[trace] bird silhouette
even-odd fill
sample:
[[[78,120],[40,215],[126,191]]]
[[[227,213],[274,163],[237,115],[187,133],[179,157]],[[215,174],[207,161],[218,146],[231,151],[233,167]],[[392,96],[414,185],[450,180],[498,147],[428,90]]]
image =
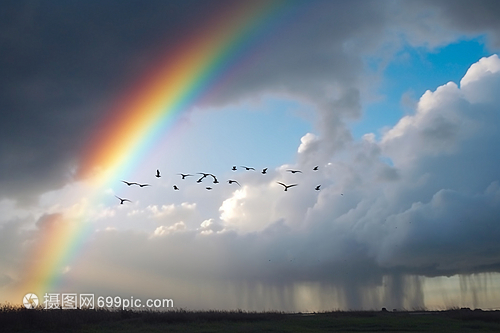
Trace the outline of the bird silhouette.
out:
[[[194,176],[190,174],[184,174],[180,173],[177,175],[181,175],[183,180],[186,178],[184,177]]]
[[[115,195],[115,197],[119,199],[120,200],[120,204],[123,204],[125,201],[130,202],[132,202],[128,199],[123,199]]]
[[[264,174],[266,174],[268,169],[269,168],[264,168],[261,173]]]
[[[128,182],[123,180],[121,181],[129,186],[134,185],[139,185],[135,182]]]
[[[289,170],[285,170],[292,173],[293,174],[297,173],[301,173],[303,172],[299,170],[295,170],[287,169]]]
[[[143,187],[152,186],[149,184],[141,184],[137,183],[138,186],[142,188]]]
[[[246,169],[246,171],[253,170],[254,170],[256,169],[252,167],[240,166]]]
[[[154,175],[158,178],[160,178],[161,177],[160,172],[157,168],[156,175]]]
[[[236,166],[233,166],[231,170],[234,171],[238,170],[237,169]]]
[[[312,169],[315,171],[317,171],[319,166],[316,166]]]
[[[210,175],[209,173],[196,173],[198,174],[202,174],[202,177],[197,180],[198,183],[201,183],[203,179]]]
[[[215,175],[211,174],[209,175],[213,177],[213,183],[215,184],[219,183],[219,182],[216,177]]]
[[[206,187],[207,190],[212,190],[212,188],[210,187]]]
[[[175,190],[179,190],[179,188],[175,185],[173,185],[173,189]]]
[[[297,184],[287,185],[281,182],[276,182],[279,184],[283,186],[284,186],[284,191],[287,191],[288,189],[288,188],[299,185]]]
[[[316,191],[319,191],[320,190],[320,186],[322,185],[317,185],[315,188]]]
[[[235,180],[228,180],[229,185],[230,184],[235,183],[239,185],[241,188],[241,185],[239,184],[240,183]]]

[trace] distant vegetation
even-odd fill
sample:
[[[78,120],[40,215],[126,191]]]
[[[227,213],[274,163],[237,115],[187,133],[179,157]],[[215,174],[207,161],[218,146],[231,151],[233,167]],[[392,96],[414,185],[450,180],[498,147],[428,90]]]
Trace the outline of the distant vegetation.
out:
[[[442,311],[341,311],[314,313],[259,312],[233,311],[198,311],[176,310],[162,312],[158,311],[115,310],[99,309],[77,309],[73,310],[61,309],[50,310],[40,309],[27,309],[22,306],[0,305],[0,327],[3,332],[44,332],[48,331],[69,332],[134,332],[138,331],[149,332],[231,332],[239,331],[250,332],[272,331],[277,332],[295,332],[299,331],[316,332],[334,331],[347,332],[403,331],[408,332],[500,332],[500,311],[487,311],[464,309],[457,309]]]

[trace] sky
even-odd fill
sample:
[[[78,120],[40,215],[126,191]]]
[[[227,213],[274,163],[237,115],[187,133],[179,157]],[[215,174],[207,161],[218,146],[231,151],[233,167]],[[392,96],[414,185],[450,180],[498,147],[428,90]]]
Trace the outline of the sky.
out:
[[[438,309],[461,307],[500,309],[500,124],[500,4],[496,1],[237,1],[76,1],[46,2],[34,1],[4,1],[0,6],[0,228],[0,302],[21,303],[25,293],[35,292],[41,300],[46,293],[91,293],[100,296],[171,299],[177,308],[301,311],[326,311],[336,309]],[[126,185],[123,180],[150,186]],[[184,180],[178,173],[193,174]]]

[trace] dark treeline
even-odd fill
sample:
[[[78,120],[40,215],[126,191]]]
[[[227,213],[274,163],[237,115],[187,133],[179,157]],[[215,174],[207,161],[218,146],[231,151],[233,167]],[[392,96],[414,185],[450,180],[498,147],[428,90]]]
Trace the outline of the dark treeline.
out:
[[[194,326],[210,327],[215,329],[226,328],[230,330],[249,325],[264,328],[276,325],[284,332],[299,330],[306,327],[312,332],[335,327],[346,330],[364,331],[364,328],[377,327],[381,330],[392,330],[400,328],[413,333],[412,326],[419,331],[424,325],[427,331],[434,331],[434,328],[442,332],[458,330],[465,332],[470,328],[489,331],[500,329],[500,310],[488,311],[464,309],[455,309],[440,311],[388,311],[384,308],[380,311],[337,311],[313,313],[291,313],[274,311],[260,312],[251,312],[240,310],[224,311],[220,310],[192,311],[181,309],[167,311],[107,309],[55,309],[47,310],[39,307],[35,309],[27,309],[23,306],[0,305],[0,326],[4,332],[44,332],[48,331],[69,332],[113,332],[134,330],[143,327],[170,327],[174,326],[178,329],[186,328],[188,330]]]

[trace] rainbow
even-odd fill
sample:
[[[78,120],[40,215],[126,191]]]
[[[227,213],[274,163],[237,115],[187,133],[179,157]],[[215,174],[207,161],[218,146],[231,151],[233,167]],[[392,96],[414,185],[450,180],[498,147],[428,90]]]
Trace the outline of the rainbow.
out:
[[[104,199],[102,191],[131,174],[140,162],[174,127],[180,116],[221,86],[239,66],[244,66],[263,43],[275,36],[277,26],[289,20],[290,14],[301,10],[282,1],[244,1],[230,3],[229,7],[209,20],[206,29],[193,34],[165,52],[144,76],[132,85],[130,90],[124,92],[109,112],[81,154],[78,178],[84,180],[92,189],[90,203],[100,203]],[[87,221],[89,215],[84,212],[77,219],[61,215],[51,215],[35,244],[36,249],[31,255],[28,266],[23,273],[26,278],[19,286],[16,298],[20,301],[26,292],[35,292],[41,297],[47,292],[54,292],[61,283],[63,268],[75,262],[83,249],[85,243],[92,231],[91,224]]]

